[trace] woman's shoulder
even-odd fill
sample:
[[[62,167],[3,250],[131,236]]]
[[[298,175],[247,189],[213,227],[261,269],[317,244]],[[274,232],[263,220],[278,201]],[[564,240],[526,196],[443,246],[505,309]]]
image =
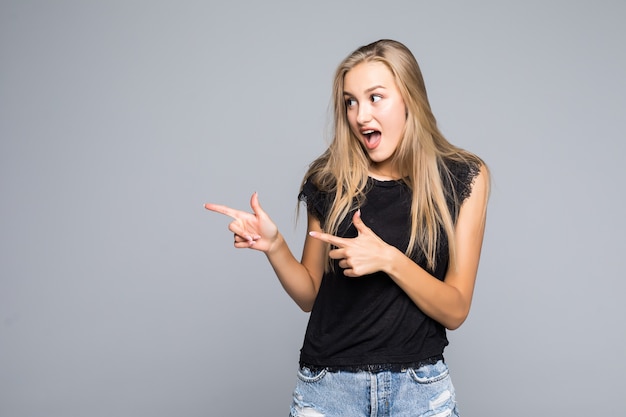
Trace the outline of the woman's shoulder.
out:
[[[301,186],[300,192],[306,194],[320,196],[324,194],[328,194],[333,189],[334,183],[330,180],[317,173],[318,174],[313,174],[306,177],[304,179]]]
[[[305,203],[308,212],[312,214],[321,221],[323,221],[328,213],[330,208],[332,198],[330,194],[329,185],[322,180],[318,175],[310,175],[304,179],[298,197],[301,202]]]
[[[473,155],[459,155],[458,157],[450,158],[443,158],[442,162],[445,168],[442,171],[442,178],[444,181],[444,186],[450,191],[457,196],[459,202],[463,202],[470,195],[475,180],[478,176],[485,165],[479,158]]]

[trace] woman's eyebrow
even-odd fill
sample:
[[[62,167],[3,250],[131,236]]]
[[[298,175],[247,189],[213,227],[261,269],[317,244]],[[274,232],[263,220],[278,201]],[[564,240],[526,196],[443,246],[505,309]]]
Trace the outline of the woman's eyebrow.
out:
[[[378,85],[368,88],[365,90],[364,91],[365,94],[369,93],[377,89],[384,89],[386,88],[382,85]],[[343,92],[344,96],[352,96],[353,94],[347,91],[345,91]]]

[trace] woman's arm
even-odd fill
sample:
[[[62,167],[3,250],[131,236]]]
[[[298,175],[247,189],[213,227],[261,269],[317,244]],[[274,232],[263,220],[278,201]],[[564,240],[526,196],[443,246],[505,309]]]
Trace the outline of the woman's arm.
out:
[[[388,248],[390,262],[386,265],[385,270],[396,283],[404,290],[423,312],[449,329],[455,329],[461,326],[469,314],[479,262],[484,233],[488,186],[488,175],[487,170],[483,168],[480,174],[475,178],[471,194],[461,207],[455,228],[456,258],[456,268],[448,270],[443,282],[435,278],[394,247]]]
[[[339,260],[339,265],[347,276],[356,277],[379,271],[387,273],[407,294],[423,312],[449,329],[456,329],[464,322],[469,313],[479,261],[484,232],[488,187],[488,170],[483,166],[474,181],[471,194],[465,201],[461,207],[455,228],[456,254],[456,268],[448,270],[443,281],[438,280],[396,248],[384,242],[363,223],[358,212],[354,216],[353,222],[358,232],[358,237],[351,239],[342,238],[322,233],[313,232],[311,236],[338,247],[330,252],[329,257]]]
[[[325,243],[313,238],[308,233],[304,244],[301,262],[296,261],[281,234],[279,238],[281,242],[275,246],[273,250],[266,252],[267,257],[284,289],[302,310],[306,312],[311,311],[319,289],[324,271],[325,263]],[[321,231],[319,220],[308,214],[308,232],[315,231]]]
[[[250,203],[253,213],[233,209],[229,207],[208,203],[204,205],[206,209],[227,215],[233,219],[229,226],[229,230],[234,233],[234,247],[239,248],[249,248],[264,252],[267,257],[284,289],[302,310],[310,311],[317,295],[323,274],[325,262],[324,256],[326,244],[307,235],[303,250],[302,261],[298,262],[293,255],[286,242],[271,219],[260,206],[256,192],[252,197]],[[308,232],[321,231],[320,222],[309,214],[308,219]]]

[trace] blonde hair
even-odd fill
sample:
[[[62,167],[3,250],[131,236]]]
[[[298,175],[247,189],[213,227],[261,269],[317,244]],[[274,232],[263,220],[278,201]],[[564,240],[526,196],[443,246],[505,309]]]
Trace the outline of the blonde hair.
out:
[[[397,41],[383,39],[359,48],[343,60],[337,68],[333,84],[333,114],[334,122],[333,139],[326,151],[310,165],[304,180],[310,180],[321,190],[332,195],[332,205],[323,226],[325,232],[335,234],[341,222],[354,206],[354,201],[358,206],[364,199],[368,176],[369,160],[361,145],[350,129],[344,95],[344,76],[358,64],[365,62],[381,62],[390,70],[406,106],[407,116],[404,132],[392,160],[397,171],[412,191],[410,239],[405,254],[410,257],[419,247],[425,255],[428,267],[434,270],[441,228],[447,236],[451,267],[455,267],[456,251],[454,240],[454,219],[448,208],[442,177],[451,183],[452,175],[444,160],[458,161],[479,167],[485,164],[478,157],[449,143],[439,130],[428,100],[425,84],[417,61],[408,48]],[[460,196],[452,195],[456,205],[460,206]]]

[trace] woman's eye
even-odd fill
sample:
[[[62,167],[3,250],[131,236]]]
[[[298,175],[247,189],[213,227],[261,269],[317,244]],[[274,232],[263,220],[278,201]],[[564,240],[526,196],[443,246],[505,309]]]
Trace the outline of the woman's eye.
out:
[[[379,95],[372,95],[371,97],[371,101],[373,102],[377,102],[383,98]]]
[[[347,107],[351,107],[355,105],[356,104],[356,100],[352,98],[347,98],[345,101]]]

